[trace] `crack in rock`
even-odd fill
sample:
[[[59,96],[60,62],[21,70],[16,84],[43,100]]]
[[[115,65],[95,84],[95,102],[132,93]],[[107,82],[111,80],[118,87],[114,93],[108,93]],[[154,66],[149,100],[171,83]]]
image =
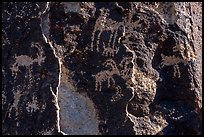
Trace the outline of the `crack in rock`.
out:
[[[46,43],[48,43],[52,50],[55,56],[58,60],[59,68],[59,80],[58,85],[56,88],[56,93],[54,93],[54,92],[51,85],[50,86],[50,90],[54,98],[54,102],[56,107],[57,115],[57,126],[58,132],[64,135],[72,135],[95,134],[99,134],[98,129],[98,121],[95,115],[96,114],[94,106],[91,100],[85,96],[81,95],[77,93],[72,89],[69,88],[73,86],[65,79],[67,76],[65,71],[64,73],[65,68],[62,69],[63,64],[62,62],[63,58],[59,52],[61,47],[56,46],[56,44],[50,41],[49,36],[49,14],[48,14],[50,7],[50,3],[48,2],[45,10],[41,16],[42,16],[41,20],[41,24],[42,34]]]

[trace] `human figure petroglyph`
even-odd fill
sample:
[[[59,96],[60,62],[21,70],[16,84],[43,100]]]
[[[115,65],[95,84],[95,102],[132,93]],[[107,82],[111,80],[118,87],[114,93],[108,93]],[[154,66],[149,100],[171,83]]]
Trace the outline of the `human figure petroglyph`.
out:
[[[123,97],[125,95],[122,94],[121,87],[119,86],[114,87],[116,88],[116,93],[112,96],[111,101],[112,102],[116,102],[120,100],[122,96]]]

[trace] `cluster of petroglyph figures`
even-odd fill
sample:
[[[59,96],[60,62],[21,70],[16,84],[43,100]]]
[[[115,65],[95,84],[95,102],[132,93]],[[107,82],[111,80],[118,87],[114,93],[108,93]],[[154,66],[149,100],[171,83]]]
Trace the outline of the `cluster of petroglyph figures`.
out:
[[[132,57],[124,57],[122,61],[117,66],[117,64],[111,57],[114,57],[117,53],[118,55],[119,47],[118,45],[120,40],[125,34],[124,30],[125,32],[124,22],[117,22],[111,19],[107,18],[109,13],[107,9],[102,8],[100,11],[100,15],[96,21],[93,32],[92,40],[91,45],[91,51],[97,50],[95,51],[100,52],[101,48],[99,48],[99,45],[102,45],[103,47],[102,55],[111,58],[107,59],[102,65],[108,69],[103,71],[96,73],[98,74],[93,75],[95,78],[95,90],[97,91],[101,91],[102,87],[102,83],[107,82],[108,86],[108,89],[111,85],[115,86],[115,81],[113,77],[113,75],[117,75],[123,78],[124,79],[128,79],[126,78],[131,77],[131,73],[132,69],[127,67],[131,64]],[[108,32],[110,33],[109,37],[108,42],[105,43],[101,38],[103,32]]]

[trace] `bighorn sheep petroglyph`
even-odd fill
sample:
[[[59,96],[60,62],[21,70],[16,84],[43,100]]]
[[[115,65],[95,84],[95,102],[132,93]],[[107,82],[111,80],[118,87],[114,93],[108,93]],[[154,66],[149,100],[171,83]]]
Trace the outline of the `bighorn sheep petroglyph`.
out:
[[[95,76],[96,83],[95,88],[96,91],[101,91],[102,86],[102,82],[103,82],[107,81],[108,83],[108,87],[110,87],[110,82],[111,80],[114,86],[115,84],[115,79],[114,81],[113,76],[114,74],[119,75],[120,73],[116,65],[115,61],[111,60],[113,59],[107,59],[109,60],[105,61],[104,65],[106,66],[104,67],[109,67],[110,65],[111,69],[109,70],[102,71],[92,76]]]

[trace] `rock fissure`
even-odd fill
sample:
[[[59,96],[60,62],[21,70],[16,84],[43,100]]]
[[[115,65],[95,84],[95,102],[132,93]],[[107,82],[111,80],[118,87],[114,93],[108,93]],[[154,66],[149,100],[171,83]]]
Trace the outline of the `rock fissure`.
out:
[[[14,2],[4,2],[2,10],[2,82],[2,126],[3,134],[36,134],[49,135],[53,134],[62,135],[150,135],[190,134],[197,135],[202,134],[202,97],[201,66],[202,24],[202,4],[197,2],[177,2],[162,3],[158,2],[113,2],[107,3],[99,2],[24,2],[20,3]]]
[[[58,84],[56,88],[56,92],[55,94],[52,88],[52,85],[50,85],[50,90],[54,98],[54,102],[52,103],[54,103],[56,107],[57,119],[57,126],[58,132],[64,134],[62,135],[66,135],[65,133],[60,130],[60,116],[59,112],[60,114],[59,99],[59,87],[61,83],[61,79],[62,67],[62,63],[61,59],[56,53],[56,51],[53,46],[51,42],[50,41],[49,36],[49,22],[44,22],[43,18],[41,18],[41,29],[43,37],[46,43],[48,43],[52,50],[54,55],[57,59],[58,61],[59,69]],[[45,12],[44,10],[41,16],[49,16],[44,14],[48,14],[50,6],[50,2],[47,2]],[[46,32],[44,32],[44,29],[46,29]],[[48,34],[46,34],[44,33],[48,33]],[[46,36],[47,35],[47,38]]]

